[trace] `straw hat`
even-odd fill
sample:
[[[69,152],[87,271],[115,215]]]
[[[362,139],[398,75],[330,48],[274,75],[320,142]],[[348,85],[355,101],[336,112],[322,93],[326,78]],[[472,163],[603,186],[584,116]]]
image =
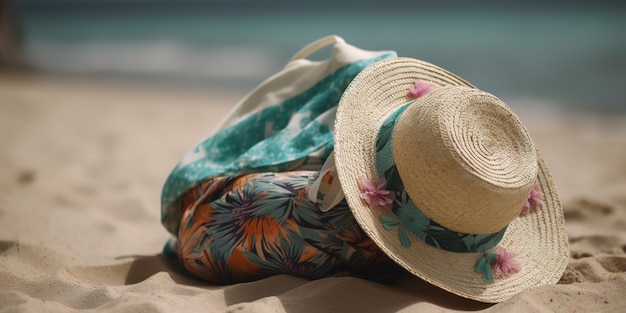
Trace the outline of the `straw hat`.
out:
[[[561,205],[551,175],[520,120],[507,105],[492,95],[474,88],[471,84],[451,73],[432,64],[410,58],[394,58],[377,62],[360,73],[347,88],[339,104],[335,124],[335,159],[338,176],[345,196],[357,221],[363,229],[388,256],[411,273],[444,289],[467,298],[493,303],[502,301],[528,288],[557,282],[565,269],[568,257],[568,244]],[[412,88],[425,88],[428,93],[413,90],[413,97],[408,91]]]

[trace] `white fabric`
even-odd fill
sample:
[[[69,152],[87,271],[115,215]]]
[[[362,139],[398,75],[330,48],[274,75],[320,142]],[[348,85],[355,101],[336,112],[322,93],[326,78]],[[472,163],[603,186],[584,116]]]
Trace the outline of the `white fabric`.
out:
[[[363,50],[346,43],[340,36],[331,35],[313,42],[295,54],[282,70],[268,78],[237,104],[216,127],[215,132],[228,127],[234,125],[246,117],[272,105],[285,101],[303,92],[339,69],[358,60],[375,58],[387,54],[396,52],[390,51],[369,51]],[[313,61],[306,58],[314,52],[330,44],[334,44],[330,58],[320,61]]]

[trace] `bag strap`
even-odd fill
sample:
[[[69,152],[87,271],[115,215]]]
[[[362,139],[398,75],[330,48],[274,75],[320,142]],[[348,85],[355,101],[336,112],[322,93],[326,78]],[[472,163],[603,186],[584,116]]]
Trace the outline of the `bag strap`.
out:
[[[318,178],[310,185],[308,193],[308,197],[311,202],[316,203],[321,212],[326,212],[339,204],[345,197],[343,191],[339,182],[335,164],[334,151],[332,151],[323,165],[321,169]],[[325,191],[320,192],[320,188]]]
[[[299,59],[303,59],[306,58],[315,52],[331,44],[345,43],[344,39],[338,36],[334,35],[329,35],[331,36],[324,37],[309,44],[304,47],[293,56],[290,60],[291,61]]]

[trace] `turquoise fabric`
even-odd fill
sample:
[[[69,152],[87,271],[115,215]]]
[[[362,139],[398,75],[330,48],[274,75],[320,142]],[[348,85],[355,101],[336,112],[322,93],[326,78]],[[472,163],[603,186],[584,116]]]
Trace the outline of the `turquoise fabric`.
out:
[[[392,145],[395,125],[397,120],[409,105],[411,103],[407,103],[389,116],[383,123],[378,132],[376,143],[376,167],[378,176],[387,179],[387,189],[397,192],[392,211],[393,215],[381,214],[381,221],[385,229],[390,230],[398,228],[400,242],[405,247],[409,247],[411,243],[407,232],[411,233],[416,237],[431,246],[450,252],[484,252],[496,246],[502,238],[507,227],[496,233],[490,234],[467,234],[449,230],[426,216],[412,201],[405,190],[394,161]]]
[[[376,58],[357,61],[339,69],[299,95],[258,112],[231,127],[222,130],[198,144],[176,165],[164,184],[161,201],[161,218],[163,224],[173,235],[177,236],[182,209],[177,204],[181,195],[209,177],[228,175],[236,175],[259,172],[279,172],[292,170],[307,164],[322,164],[334,147],[332,131],[336,108],[345,89],[355,76],[369,65],[385,58],[395,57],[395,53],[389,53]]]
[[[476,262],[475,267],[475,271],[482,274],[484,280],[489,283],[493,282],[493,274],[492,265],[497,263],[497,253],[491,253],[485,252],[481,258]]]

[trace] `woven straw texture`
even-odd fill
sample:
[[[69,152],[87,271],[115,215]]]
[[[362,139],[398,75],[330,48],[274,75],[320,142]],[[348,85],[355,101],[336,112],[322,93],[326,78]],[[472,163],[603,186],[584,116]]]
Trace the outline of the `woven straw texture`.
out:
[[[507,153],[497,155],[491,165],[483,167],[492,169],[494,164],[510,168],[509,172],[495,173],[491,170],[479,170],[482,166],[475,164],[491,151],[498,150],[488,142],[475,141],[466,137],[464,141],[481,154],[461,153],[453,148],[469,147],[463,143],[447,144],[453,151],[451,158],[462,158],[457,164],[467,164],[465,177],[487,181],[490,189],[504,188],[514,193],[527,189],[528,179],[524,177],[516,180],[509,178],[521,176],[510,174],[516,171],[527,171],[532,175],[537,174],[537,183],[544,195],[543,207],[525,216],[513,218],[499,246],[516,253],[516,258],[521,265],[520,272],[508,278],[502,279],[497,278],[491,283],[484,281],[481,275],[474,270],[475,263],[481,257],[482,253],[452,253],[432,247],[411,235],[411,246],[405,249],[399,241],[398,230],[385,230],[380,219],[380,211],[369,207],[361,199],[357,178],[362,175],[372,180],[378,180],[375,167],[375,141],[379,127],[384,118],[408,101],[407,90],[417,78],[440,86],[473,86],[450,72],[425,62],[407,58],[395,58],[378,62],[366,69],[357,76],[346,90],[339,104],[335,126],[335,157],[339,178],[347,200],[357,221],[364,230],[388,256],[411,273],[441,288],[462,296],[484,302],[501,302],[525,289],[546,284],[556,283],[564,271],[568,257],[568,245],[561,204],[553,181],[543,160],[538,152],[532,153],[532,143],[522,142],[515,153],[524,156],[522,164],[506,164]],[[504,136],[511,139],[524,138],[524,128],[516,126],[519,121],[507,107],[503,106],[504,110],[498,114],[511,114],[512,127],[504,127],[506,133],[496,133],[495,136]],[[461,218],[455,217],[446,219],[445,214],[442,220],[451,225],[459,224],[457,229],[466,231],[486,224],[478,222],[468,226],[460,225]],[[494,219],[498,224],[512,219],[509,215],[488,215],[490,211],[484,210],[480,213],[483,220]],[[412,186],[409,195],[418,193],[417,187]],[[477,124],[481,121],[465,121]]]
[[[397,122],[393,144],[395,160],[406,189],[413,202],[429,217],[449,229],[459,232],[477,234],[485,234],[498,232],[515,218],[526,200],[537,175],[537,160],[534,146],[521,122],[502,101],[489,94],[473,88],[456,86],[445,86],[417,99],[402,115]]]

